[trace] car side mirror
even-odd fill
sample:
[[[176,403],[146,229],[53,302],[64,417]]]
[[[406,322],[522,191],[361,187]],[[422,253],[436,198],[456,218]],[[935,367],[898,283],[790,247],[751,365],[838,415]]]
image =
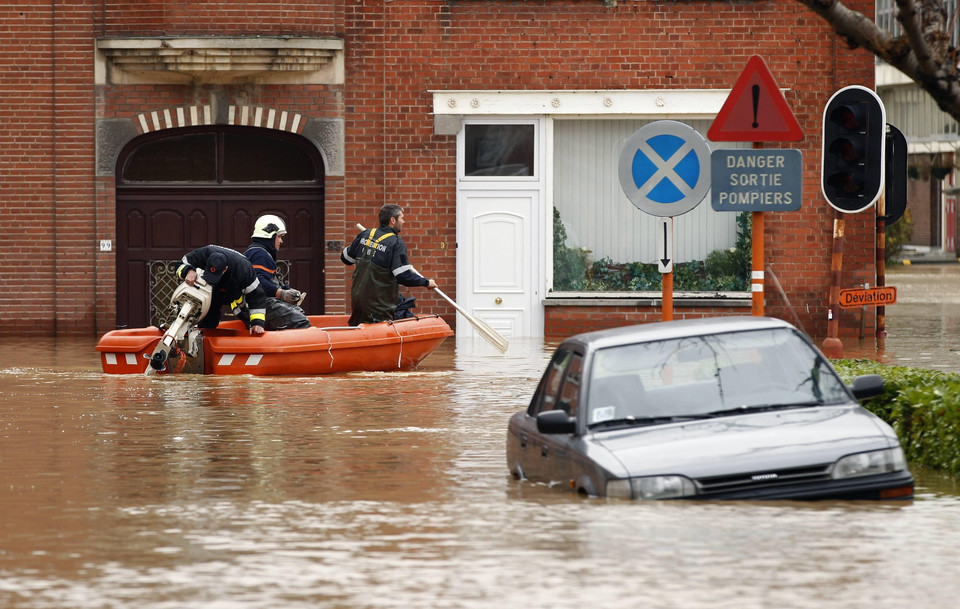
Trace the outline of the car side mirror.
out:
[[[879,375],[872,374],[868,375],[862,375],[855,378],[850,386],[850,388],[857,399],[861,400],[877,396],[883,393],[885,384],[884,379]]]
[[[569,416],[564,410],[550,410],[538,414],[536,419],[538,432],[545,434],[568,434],[575,433],[576,429],[576,418]]]

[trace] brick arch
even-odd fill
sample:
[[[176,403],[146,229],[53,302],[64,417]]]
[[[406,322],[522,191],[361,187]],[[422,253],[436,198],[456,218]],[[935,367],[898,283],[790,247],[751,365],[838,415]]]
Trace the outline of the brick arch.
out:
[[[137,136],[166,129],[212,125],[221,121],[211,104],[167,107],[140,113],[127,118],[98,119],[96,132],[97,144],[97,176],[113,176],[120,151]],[[227,107],[224,124],[278,130],[303,136],[315,146],[324,161],[326,175],[342,176],[344,172],[344,132],[342,119],[320,119],[307,117],[297,112],[267,107],[234,104]]]
[[[191,115],[186,111],[168,121],[162,114],[142,118],[151,129],[134,137],[117,157],[115,174],[116,284],[116,325],[136,328],[161,322],[166,317],[170,293],[177,282],[174,272],[183,253],[213,242],[242,252],[249,243],[255,218],[264,213],[275,213],[286,220],[290,236],[282,249],[278,264],[286,283],[312,295],[303,305],[308,314],[324,313],[325,170],[320,153],[299,134],[242,125],[200,121],[194,126],[185,120]],[[300,154],[313,165],[315,182],[309,183],[305,173],[283,174],[288,164],[271,166],[265,159],[257,165],[266,171],[252,182],[225,179],[225,164],[217,161],[219,151],[240,151],[230,158],[251,158],[242,151],[259,149],[259,138],[283,141],[292,154]],[[164,153],[178,158],[177,146],[190,146],[199,159],[212,159],[207,171],[195,173],[175,165],[174,171],[187,170],[182,174],[150,173],[151,168],[169,166],[163,163]],[[159,156],[148,154],[129,182],[122,165],[143,146],[167,141],[171,147],[155,150]],[[255,139],[238,138],[227,148],[228,135],[245,134]],[[192,134],[205,139],[191,144],[182,137]],[[204,115],[200,107],[193,114],[199,118]],[[233,177],[249,175],[242,170]]]

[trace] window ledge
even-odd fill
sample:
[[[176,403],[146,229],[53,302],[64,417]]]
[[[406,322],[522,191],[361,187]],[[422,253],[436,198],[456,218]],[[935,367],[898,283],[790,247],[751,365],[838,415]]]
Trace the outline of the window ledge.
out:
[[[544,301],[544,306],[658,306],[662,301],[662,294],[658,292],[549,292]],[[752,295],[748,292],[673,292],[674,306],[718,306],[737,307],[750,306],[752,302]]]

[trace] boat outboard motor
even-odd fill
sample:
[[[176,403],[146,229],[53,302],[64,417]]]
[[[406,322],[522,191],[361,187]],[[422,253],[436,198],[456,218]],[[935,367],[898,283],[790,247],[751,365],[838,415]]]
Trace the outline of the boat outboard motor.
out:
[[[177,317],[166,331],[152,354],[146,374],[150,374],[164,369],[170,350],[208,313],[212,299],[212,287],[204,282],[202,278],[202,270],[197,269],[197,280],[193,286],[182,283],[175,289],[171,299],[171,305],[176,308],[178,312]]]

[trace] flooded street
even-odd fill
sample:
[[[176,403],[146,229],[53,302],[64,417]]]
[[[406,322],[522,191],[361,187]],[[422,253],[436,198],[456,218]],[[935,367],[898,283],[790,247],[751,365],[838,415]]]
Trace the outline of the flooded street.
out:
[[[479,340],[450,339],[415,372],[302,378],[107,376],[101,373],[93,339],[5,339],[0,341],[0,606],[6,609],[359,608],[635,608],[938,608],[954,606],[960,593],[960,484],[933,472],[917,470],[917,499],[907,504],[699,502],[634,503],[578,498],[563,491],[510,480],[503,451],[509,415],[525,407],[552,350],[540,340],[513,340],[506,356]],[[888,337],[881,359],[892,364],[960,370],[954,332],[960,325],[960,264],[926,268],[918,265],[889,273],[886,284],[898,286],[898,303],[887,308]]]
[[[869,351],[875,346],[875,341],[864,341],[864,355],[885,363],[941,370],[960,373],[960,264],[916,264],[888,269],[886,284],[897,287],[897,303],[886,308],[888,336],[885,341],[885,349],[877,357]],[[850,344],[851,353],[855,353],[859,345]]]

